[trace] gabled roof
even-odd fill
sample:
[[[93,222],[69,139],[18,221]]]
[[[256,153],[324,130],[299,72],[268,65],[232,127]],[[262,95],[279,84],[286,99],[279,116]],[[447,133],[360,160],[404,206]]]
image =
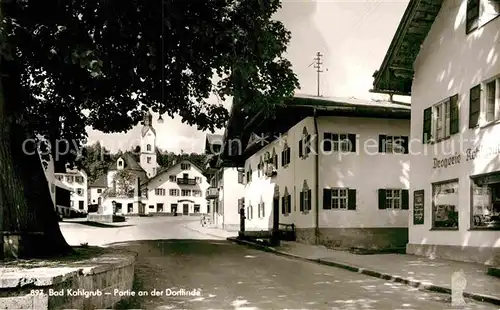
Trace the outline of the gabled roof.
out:
[[[373,75],[374,80],[372,92],[381,93],[386,93],[400,95],[411,95],[411,88],[414,74],[413,65],[422,45],[430,30],[441,8],[443,0],[411,0],[404,14],[391,43],[381,66]]]
[[[212,134],[208,134],[206,135],[205,146],[205,154],[218,154],[223,144],[223,138],[225,138],[221,135]]]
[[[133,156],[130,152],[126,152],[118,158],[122,158],[124,162],[124,169],[143,171],[144,171],[140,165],[137,162]],[[117,170],[117,163],[118,159],[113,163],[112,163],[108,169],[111,170]]]
[[[144,137],[148,131],[149,130],[151,130],[156,136],[156,133],[155,129],[151,126],[143,126],[141,130],[141,136]]]
[[[89,187],[98,188],[103,188],[101,187],[107,188],[108,186],[107,177],[107,173],[106,173],[102,175],[97,179],[97,180],[90,185],[89,186]]]
[[[188,159],[184,159],[186,160],[181,160],[170,166],[157,172],[156,176],[148,180],[140,185],[141,187],[145,186],[151,182],[156,179],[161,175],[171,170],[182,163],[186,163],[187,162],[189,163],[203,174],[204,170],[203,168],[202,168],[192,161]]]
[[[225,142],[221,158],[225,161],[224,166],[231,164],[235,166],[241,166],[250,153],[246,151],[248,145],[251,137],[257,137],[260,143],[253,144],[262,148],[267,142],[261,137],[269,137],[268,143],[278,135],[286,132],[292,127],[307,117],[318,116],[332,116],[355,117],[377,118],[388,119],[410,119],[410,105],[406,103],[383,101],[377,101],[363,100],[354,98],[320,97],[305,95],[295,95],[276,108],[274,117],[268,117],[264,112],[260,112],[250,118],[244,115],[231,113],[230,120],[233,124],[231,128],[226,131]],[[229,154],[229,148],[234,146],[233,142],[237,139],[243,150],[232,149]],[[256,148],[251,148],[250,152],[255,152]]]

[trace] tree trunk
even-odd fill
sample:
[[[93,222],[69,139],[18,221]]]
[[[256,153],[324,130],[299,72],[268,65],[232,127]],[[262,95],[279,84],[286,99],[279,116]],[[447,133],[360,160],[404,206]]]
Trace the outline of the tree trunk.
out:
[[[23,149],[23,142],[34,137],[24,126],[17,123],[15,118],[20,116],[23,107],[20,73],[14,60],[8,61],[0,54],[0,71],[2,75],[0,81],[0,221],[0,230],[3,236],[3,247],[0,251],[4,256],[21,258],[54,256],[67,254],[72,251],[61,233],[56,212],[50,195],[49,188],[38,153]],[[0,10],[0,19],[2,15]]]

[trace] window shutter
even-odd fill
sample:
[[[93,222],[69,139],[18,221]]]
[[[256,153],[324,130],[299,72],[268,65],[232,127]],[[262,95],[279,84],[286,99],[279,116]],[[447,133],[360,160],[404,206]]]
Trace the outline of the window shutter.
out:
[[[422,140],[424,144],[429,143],[432,136],[432,107],[431,107],[424,109],[423,122],[423,135]]]
[[[238,183],[242,184],[243,182],[244,184],[244,176],[243,172],[238,172]]]
[[[281,154],[281,165],[282,167],[285,166],[285,151],[282,151]]]
[[[306,210],[311,210],[311,202],[312,198],[311,194],[311,190],[309,188],[308,193],[308,202],[307,206],[304,206],[308,209]]]
[[[379,135],[379,153],[383,153],[386,152],[386,146],[385,148],[386,142],[386,135]]]
[[[456,94],[450,98],[450,136],[459,132],[459,122],[460,116],[458,102],[458,94]]]
[[[331,209],[332,207],[332,194],[331,189],[323,189],[323,209]]]
[[[466,14],[466,34],[467,34],[474,30],[478,28],[479,24],[479,7],[480,1],[478,0],[469,0],[467,1]]]
[[[265,217],[265,204],[263,201],[262,206],[262,217]]]
[[[306,155],[310,153],[311,151],[311,136],[309,133],[306,137],[305,152]]]
[[[291,196],[290,193],[287,197],[289,198],[287,198],[288,206],[287,204],[288,210],[287,209],[289,215],[291,212]]]
[[[350,143],[350,152],[356,152],[356,145],[357,143],[356,134],[348,134],[348,139]]]
[[[262,217],[261,216],[261,203],[259,203],[258,206],[258,218]]]
[[[291,153],[291,149],[289,146],[286,151],[287,155],[287,164],[290,163]]]
[[[273,161],[274,161],[275,168],[278,168],[278,156],[277,153],[274,157]]]
[[[356,189],[348,189],[348,210],[356,210]]]
[[[304,203],[304,193],[302,190],[300,193],[300,204],[299,202],[300,208],[298,209],[302,212],[303,212],[305,208]]]
[[[323,146],[323,151],[328,152],[332,151],[332,137],[331,133],[324,133]]]
[[[299,157],[303,157],[303,141],[302,138],[299,142]]]
[[[474,128],[479,125],[480,105],[480,85],[477,85],[470,90],[469,111],[469,128]]]
[[[409,137],[407,136],[403,136],[402,139],[402,145],[404,152],[404,154],[409,154]]]
[[[282,207],[282,214],[286,214],[286,208],[285,201],[285,197],[284,195],[281,199]]]
[[[378,192],[378,209],[386,209],[386,190],[384,189],[379,189]]]
[[[409,208],[409,191],[407,189],[403,189],[402,192],[402,209],[404,210],[408,210]]]

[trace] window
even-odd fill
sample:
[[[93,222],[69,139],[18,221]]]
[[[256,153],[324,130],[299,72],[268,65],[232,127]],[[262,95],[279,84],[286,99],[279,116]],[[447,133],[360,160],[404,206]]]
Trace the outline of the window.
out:
[[[157,212],[161,212],[165,211],[163,209],[164,204],[162,203],[157,203]]]
[[[458,102],[458,95],[456,94],[442,101],[435,105],[424,110],[423,121],[423,143],[438,142],[451,136],[459,132],[459,118],[460,118]]]
[[[184,170],[189,170],[190,168],[190,164],[188,163],[181,163],[181,169]]]
[[[264,218],[265,216],[265,206],[264,202],[261,201],[258,206],[258,217],[260,218]]]
[[[490,21],[500,15],[500,0],[467,0],[466,25],[466,33],[469,33],[478,28],[482,26]]]
[[[304,213],[309,213],[307,212],[311,210],[311,191],[309,188],[306,180],[304,180],[304,182],[302,190],[300,193],[300,211]]]
[[[495,173],[485,176],[472,178],[472,183],[471,228],[489,229],[493,229],[497,230],[500,229],[500,174]]]
[[[306,126],[305,128],[304,126],[302,136],[299,142],[299,157],[302,158],[307,158],[308,154],[311,152],[311,148],[310,144],[311,136],[312,135],[308,134]]]
[[[409,208],[409,191],[405,189],[378,189],[378,209],[406,210],[410,209]]]
[[[151,157],[147,157],[147,163],[150,164],[151,162]]]
[[[479,125],[480,112],[481,108],[481,86],[477,85],[470,90],[469,107],[469,128],[474,128]]]
[[[291,196],[288,192],[287,187],[285,187],[284,194],[284,195],[282,198],[282,214],[286,216],[290,214],[291,212]]]
[[[244,184],[244,181],[245,175],[244,171],[240,170],[238,170],[238,183],[240,184]]]
[[[408,140],[409,142],[408,136],[395,136],[379,135],[379,152],[382,153],[409,154]]]
[[[455,180],[432,184],[432,227],[438,229],[442,228],[449,229],[458,229],[458,203],[459,199],[458,194],[458,180]]]
[[[323,191],[323,209],[348,210],[356,210],[356,190],[347,188],[325,188]]]
[[[61,175],[56,175],[56,179],[60,181],[64,180],[63,179],[63,176]]]
[[[118,168],[123,168],[123,160],[119,159],[121,160],[118,160],[117,164]]]
[[[66,176],[66,182],[71,183],[73,182],[73,176]]]
[[[247,174],[246,177],[246,182],[247,184],[251,182],[252,178],[252,171],[251,166],[249,166],[248,171],[245,173]]]
[[[283,167],[287,166],[290,162],[291,149],[290,148],[286,142],[285,141],[285,145],[283,150],[281,153],[282,158],[281,159],[281,163],[282,167]]]
[[[100,189],[97,189],[97,193],[100,194],[102,193],[102,189],[98,188]]]
[[[356,152],[356,145],[357,139],[356,134],[352,134],[348,133],[347,134],[329,133],[324,133],[323,146],[323,151],[328,152]]]
[[[201,197],[202,195],[202,191],[200,190],[193,190],[192,193],[193,191],[193,196],[196,197]]]
[[[486,122],[492,122],[500,119],[500,78],[497,78],[485,83],[485,88],[486,90],[485,95],[485,118]]]
[[[176,182],[176,178],[177,179],[175,175],[170,175],[169,177],[169,181],[172,182]]]
[[[194,213],[200,213],[200,205],[199,204],[195,204],[194,207]]]
[[[81,188],[77,188],[77,193],[79,196],[83,196],[84,194],[84,190]]]
[[[258,177],[263,176],[264,174],[264,164],[262,156],[261,156],[259,160],[258,169]]]
[[[195,182],[198,184],[200,184],[202,181],[201,177],[195,177]]]
[[[156,188],[155,191],[155,195],[158,196],[165,196],[166,193],[165,189],[161,188]]]
[[[183,179],[188,179],[189,177],[190,176],[186,173],[183,174]]]
[[[133,213],[133,203],[128,203],[127,206],[127,213]]]
[[[82,210],[84,209],[84,201],[79,201],[79,209]]]
[[[156,207],[153,205],[149,205],[149,209],[153,209]]]
[[[151,145],[149,144],[148,143],[146,147],[147,151],[151,151],[152,149]]]
[[[191,196],[191,190],[187,189],[182,189],[181,192],[181,196],[185,197],[190,196]]]
[[[169,189],[169,195],[172,196],[179,196],[179,190],[177,189]]]
[[[83,177],[79,176],[75,176],[75,182],[79,183],[83,183],[84,179]]]

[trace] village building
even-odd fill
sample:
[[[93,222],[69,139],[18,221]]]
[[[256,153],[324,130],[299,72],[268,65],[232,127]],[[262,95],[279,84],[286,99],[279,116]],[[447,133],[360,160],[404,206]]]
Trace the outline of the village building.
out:
[[[66,172],[62,173],[54,173],[55,179],[59,181],[71,190],[70,203],[70,207],[84,213],[88,213],[88,184],[87,182],[88,178],[86,173],[82,170],[74,169],[70,169],[66,168]]]
[[[374,92],[411,96],[411,182],[409,235],[406,253],[489,264],[500,264],[500,125],[500,38],[500,5],[499,1],[473,0],[416,1],[411,0],[406,10],[380,69],[374,75]]]
[[[210,173],[210,186],[207,190],[205,196],[209,203],[210,215],[211,224],[215,227],[231,231],[238,231],[240,228],[240,219],[238,207],[244,194],[245,187],[244,184],[244,167],[239,167],[226,166],[222,161],[219,155],[223,144],[224,137],[220,135],[207,134],[205,145],[205,154],[210,155],[206,168]]]
[[[270,230],[275,226],[273,215],[279,212],[279,224],[294,224],[298,242],[321,244],[335,248],[392,248],[403,247],[407,244],[409,171],[408,143],[410,131],[410,109],[407,104],[297,95],[276,109],[275,118],[268,117],[264,111],[248,118],[239,113],[238,106],[233,104],[230,119],[227,126],[221,158],[235,167],[244,167],[245,189],[240,198],[245,209],[245,230]],[[237,215],[239,205],[233,203],[225,208]]]

